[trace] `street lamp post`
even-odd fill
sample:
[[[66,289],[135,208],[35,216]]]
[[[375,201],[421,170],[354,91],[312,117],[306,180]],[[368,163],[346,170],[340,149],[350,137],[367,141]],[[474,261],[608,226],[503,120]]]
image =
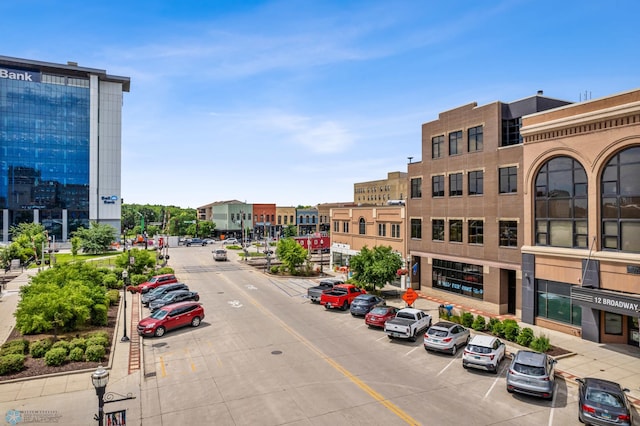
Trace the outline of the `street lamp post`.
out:
[[[96,391],[96,394],[98,398],[98,414],[93,418],[98,421],[98,426],[104,426],[104,397],[106,389],[109,379],[109,372],[101,366],[99,366],[96,371],[92,374],[91,379]]]
[[[121,342],[128,342],[129,340],[126,329],[127,329],[126,324],[126,310],[127,304],[126,295],[126,291],[128,279],[128,272],[126,269],[122,271],[123,285],[123,296],[122,296],[124,304],[123,307],[123,337],[121,338]]]

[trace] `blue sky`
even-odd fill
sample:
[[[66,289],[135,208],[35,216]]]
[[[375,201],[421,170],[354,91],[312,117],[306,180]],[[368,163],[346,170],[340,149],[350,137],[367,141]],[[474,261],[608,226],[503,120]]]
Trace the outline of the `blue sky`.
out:
[[[353,183],[387,178],[387,172],[406,171],[407,156],[421,161],[421,124],[438,118],[438,113],[474,101],[481,105],[499,100],[509,102],[533,95],[540,89],[549,97],[578,102],[586,95],[595,99],[639,87],[638,21],[640,1],[528,0],[494,1],[198,1],[82,1],[23,0],[0,2],[1,55],[59,63],[73,62],[131,78],[131,91],[124,96],[123,116],[122,197],[126,203],[165,204],[194,208],[215,201],[236,199],[250,203],[275,203],[281,207],[353,200]]]

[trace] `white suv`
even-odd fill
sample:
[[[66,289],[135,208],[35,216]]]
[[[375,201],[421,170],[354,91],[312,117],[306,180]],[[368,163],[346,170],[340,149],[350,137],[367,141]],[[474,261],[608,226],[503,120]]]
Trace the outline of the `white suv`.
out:
[[[470,341],[464,350],[462,360],[463,368],[471,367],[478,368],[497,373],[500,362],[505,356],[505,344],[496,337],[484,335],[475,335]]]

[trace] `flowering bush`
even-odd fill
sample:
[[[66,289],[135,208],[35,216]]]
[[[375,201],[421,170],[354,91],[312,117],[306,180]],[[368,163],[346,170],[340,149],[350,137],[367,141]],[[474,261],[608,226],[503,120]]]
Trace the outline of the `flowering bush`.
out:
[[[397,270],[397,275],[399,276],[406,275],[408,274],[408,270],[403,268],[401,268]]]

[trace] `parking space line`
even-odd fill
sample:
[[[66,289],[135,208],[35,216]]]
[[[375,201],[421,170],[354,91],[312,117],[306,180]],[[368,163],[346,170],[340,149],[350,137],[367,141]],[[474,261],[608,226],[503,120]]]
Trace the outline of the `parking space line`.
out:
[[[415,351],[415,350],[420,349],[420,346],[416,347],[411,350],[404,355],[405,356],[407,356]]]
[[[456,356],[436,375],[436,377],[440,376],[443,373],[458,359],[458,356]]]
[[[554,380],[553,393],[553,395],[551,403],[551,407],[549,417],[548,426],[552,426],[553,424],[554,413],[556,405],[557,389],[557,385]],[[568,396],[568,391],[567,394]]]

